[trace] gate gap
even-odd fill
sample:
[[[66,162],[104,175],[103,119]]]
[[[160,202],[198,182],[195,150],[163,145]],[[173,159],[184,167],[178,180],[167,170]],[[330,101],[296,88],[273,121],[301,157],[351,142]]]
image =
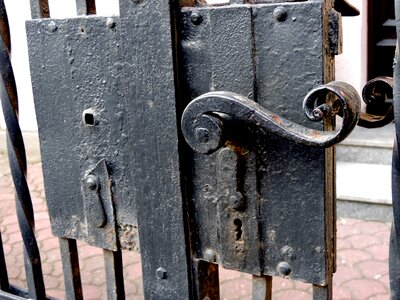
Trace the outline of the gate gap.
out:
[[[97,15],[102,16],[119,16],[119,12],[120,10],[119,5],[119,1],[117,0],[96,0],[96,3]]]
[[[76,17],[76,7],[75,0],[62,0],[64,1],[56,0],[49,0],[49,6],[51,14],[51,18],[59,19]]]
[[[139,253],[132,251],[123,251],[122,254],[123,258],[124,270],[124,278],[126,298],[129,299],[144,299],[143,285],[142,278],[142,273],[141,256]]]

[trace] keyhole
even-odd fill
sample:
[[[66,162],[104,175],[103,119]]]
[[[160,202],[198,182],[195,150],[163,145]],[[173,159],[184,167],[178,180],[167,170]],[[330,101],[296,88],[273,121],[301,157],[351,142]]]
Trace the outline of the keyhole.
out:
[[[236,226],[235,230],[236,234],[236,241],[238,241],[242,239],[242,232],[243,234],[242,227],[242,221],[239,219],[235,219],[234,221],[234,225]]]

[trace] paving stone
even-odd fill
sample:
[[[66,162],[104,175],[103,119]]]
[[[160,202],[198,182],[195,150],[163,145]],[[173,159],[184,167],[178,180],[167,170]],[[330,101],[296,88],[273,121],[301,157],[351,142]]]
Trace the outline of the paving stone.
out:
[[[251,280],[246,280],[243,279],[239,280],[231,280],[223,282],[220,286],[221,290],[221,299],[231,300],[232,299],[246,299],[242,297],[247,297],[252,294],[251,293],[252,284]]]
[[[142,272],[141,263],[137,263],[135,264],[124,268],[124,273],[126,280],[131,281],[135,281],[142,278]]]
[[[358,249],[349,249],[345,250],[342,250],[342,251],[338,253],[338,259],[341,264],[346,265],[352,267],[357,263],[364,261],[370,260],[372,257],[368,252]]]
[[[65,292],[64,290],[56,289],[48,289],[47,287],[46,291],[47,295],[53,297],[60,299],[65,299],[66,297]]]
[[[349,289],[344,287],[338,286],[335,285],[334,287],[333,300],[350,300],[352,299],[352,295]]]
[[[335,288],[336,286],[340,286],[344,283],[348,282],[350,280],[355,279],[359,279],[363,278],[363,276],[361,272],[356,268],[351,267],[343,265],[339,265],[333,279],[334,284]]]
[[[222,267],[219,267],[219,276],[220,278],[224,278],[225,282],[226,281],[234,279],[237,279],[241,277],[243,275],[239,272],[235,271],[226,269]]]
[[[62,279],[63,278],[53,276],[45,275],[44,278],[46,288],[53,289],[55,289],[60,286]]]
[[[384,245],[380,244],[381,245],[373,245],[365,249],[368,253],[370,253],[375,261],[383,261],[387,262],[388,258],[388,245]]]
[[[280,300],[296,299],[297,300],[310,300],[311,298],[311,294],[307,292],[301,290],[297,290],[293,289],[294,290],[285,290],[278,292],[274,295],[273,294],[273,299]]]
[[[387,293],[387,291],[384,285],[380,282],[375,280],[367,279],[354,279],[356,280],[351,280],[343,284],[343,286],[349,289],[352,293],[353,297],[356,297],[353,299],[367,299],[372,296],[378,294],[383,294]]]
[[[357,263],[356,268],[360,270],[364,277],[372,279],[378,279],[383,276],[388,274],[389,271],[387,262],[375,261],[364,261],[366,262]]]
[[[375,295],[368,298],[367,300],[386,300],[390,299],[387,297],[390,295],[386,294],[377,294],[379,295]]]
[[[340,218],[337,222],[338,244],[338,268],[334,278],[334,300],[376,299],[389,299],[389,280],[387,272],[388,254],[388,248],[390,225],[385,223]],[[58,238],[52,236],[44,196],[41,164],[29,165],[29,179],[32,196],[35,206],[37,235],[39,242],[48,294],[61,299],[65,299],[62,268]],[[8,268],[12,283],[26,288],[22,250],[23,246],[15,211],[15,204],[13,187],[9,176],[0,177],[0,224]],[[104,284],[105,280],[102,250],[78,241],[82,281],[84,288],[85,299],[106,299]],[[220,268],[221,299],[251,299],[251,275],[241,273]],[[128,298],[143,299],[143,289],[140,259],[140,255],[133,252],[123,251],[125,286]],[[273,284],[274,299],[311,299],[312,285],[274,277]]]
[[[361,249],[374,245],[378,245],[380,244],[380,240],[378,237],[371,235],[366,236],[365,234],[357,234],[359,235],[354,235],[346,237],[346,240],[350,241],[352,243],[353,247]]]
[[[350,249],[352,248],[352,243],[350,241],[343,238],[342,239],[338,239],[337,242],[337,250],[341,250]]]
[[[280,290],[284,290],[293,289],[295,286],[293,281],[284,278],[276,277],[278,278],[273,278],[273,283],[272,288],[273,292],[279,291]]]
[[[102,293],[103,293],[102,289],[97,286],[91,285],[85,285],[83,288],[83,295],[84,299],[91,299],[96,300],[101,299]]]

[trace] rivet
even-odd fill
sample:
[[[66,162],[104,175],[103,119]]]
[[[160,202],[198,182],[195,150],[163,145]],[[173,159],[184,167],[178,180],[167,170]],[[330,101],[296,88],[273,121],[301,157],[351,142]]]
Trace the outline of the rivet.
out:
[[[57,31],[58,27],[56,23],[53,21],[52,21],[48,24],[48,28],[50,32],[54,32]]]
[[[199,141],[201,143],[205,143],[209,142],[210,134],[208,130],[208,129],[200,127],[195,130],[195,134],[197,141]]]
[[[236,193],[230,196],[229,199],[229,206],[234,209],[237,209],[241,207],[243,203],[243,196],[240,192],[236,192]]]
[[[278,265],[277,269],[280,274],[284,276],[287,276],[292,272],[291,267],[287,262],[280,262]]]
[[[201,14],[197,11],[193,11],[190,16],[190,18],[191,22],[195,25],[197,25],[201,24],[202,20],[202,18]]]
[[[216,262],[216,258],[217,259],[215,251],[211,249],[207,249],[204,253],[204,259],[210,262]]]
[[[286,20],[287,16],[287,12],[286,8],[282,6],[279,6],[274,9],[273,14],[276,20],[282,22]]]
[[[167,275],[167,273],[165,269],[161,267],[156,270],[156,274],[157,278],[161,279],[165,279]]]
[[[285,260],[290,262],[296,260],[296,255],[293,248],[289,246],[283,246],[281,250],[281,254],[282,256]]]
[[[108,28],[112,29],[115,28],[116,24],[115,20],[112,18],[107,18],[106,24]]]
[[[98,186],[98,182],[96,177],[92,175],[91,175],[87,177],[86,181],[87,187],[91,190],[96,190]]]

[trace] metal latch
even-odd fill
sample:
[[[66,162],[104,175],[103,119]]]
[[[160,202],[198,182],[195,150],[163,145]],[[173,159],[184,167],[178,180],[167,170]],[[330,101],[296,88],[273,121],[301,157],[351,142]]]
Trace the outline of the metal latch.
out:
[[[101,159],[95,166],[86,173],[81,181],[82,185],[82,190],[84,201],[84,207],[86,226],[86,230],[82,231],[84,236],[83,239],[93,246],[99,247],[110,250],[115,251],[117,250],[116,224],[111,189],[111,180],[109,176],[105,159]]]

